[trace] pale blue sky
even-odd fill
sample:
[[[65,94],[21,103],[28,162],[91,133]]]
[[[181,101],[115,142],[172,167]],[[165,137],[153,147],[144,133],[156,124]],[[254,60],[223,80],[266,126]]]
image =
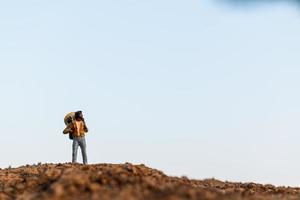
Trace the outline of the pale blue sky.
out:
[[[280,185],[300,186],[300,96],[299,92],[300,80],[299,56],[300,50],[300,9],[298,5],[284,3],[242,6],[218,1],[139,0],[89,1],[60,0],[42,1],[35,0],[21,1],[12,0],[0,2],[0,57],[1,77],[0,81],[1,101],[0,130],[2,134],[0,167],[15,166],[40,162],[68,162],[71,158],[71,142],[61,133],[64,128],[63,117],[68,111],[83,110],[90,132],[87,137],[89,162],[94,163],[121,163],[125,162],[140,163],[162,170],[167,174],[200,179],[214,177],[222,180],[269,183]]]

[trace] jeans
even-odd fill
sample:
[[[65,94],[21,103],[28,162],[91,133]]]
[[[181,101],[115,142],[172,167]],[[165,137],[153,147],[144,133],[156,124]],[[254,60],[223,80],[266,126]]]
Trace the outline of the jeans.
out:
[[[85,137],[75,137],[75,135],[73,139],[72,158],[72,162],[77,162],[77,154],[78,146],[80,146],[82,155],[84,165],[85,164],[87,164],[87,159],[86,144]]]

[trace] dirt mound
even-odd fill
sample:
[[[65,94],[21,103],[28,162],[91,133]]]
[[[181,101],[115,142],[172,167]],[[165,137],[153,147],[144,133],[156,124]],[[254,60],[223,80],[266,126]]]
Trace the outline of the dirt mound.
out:
[[[189,200],[216,199],[234,200],[247,199],[259,200],[278,199],[300,199],[300,188],[280,187],[275,187],[271,185],[263,185],[252,183],[237,183],[223,182],[212,179],[197,181],[199,180],[190,180],[184,177],[179,178],[166,176],[163,172],[149,168],[143,165],[134,165],[128,163],[124,164],[102,164],[92,165],[70,164],[41,164],[30,166],[0,170],[0,200],[10,200],[15,199],[20,200],[39,199],[56,200],[54,199],[99,200],[121,200],[125,199],[136,200],[176,200],[185,199]]]

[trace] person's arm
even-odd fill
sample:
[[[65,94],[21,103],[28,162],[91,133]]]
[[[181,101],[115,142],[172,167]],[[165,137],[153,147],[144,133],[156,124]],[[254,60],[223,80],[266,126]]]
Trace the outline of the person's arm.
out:
[[[84,130],[87,134],[88,130],[88,129],[84,120],[83,121],[84,126]]]

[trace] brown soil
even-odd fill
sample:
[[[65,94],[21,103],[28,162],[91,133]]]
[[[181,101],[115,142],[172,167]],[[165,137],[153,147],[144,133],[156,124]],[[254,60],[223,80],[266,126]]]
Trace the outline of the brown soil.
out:
[[[238,200],[242,199],[251,200],[287,199],[289,200],[300,199],[300,188],[282,187],[275,187],[271,185],[264,185],[252,183],[238,183],[222,182],[214,179],[202,180],[193,180],[183,177],[179,178],[166,176],[163,172],[149,168],[143,165],[134,165],[127,163],[125,164],[102,164],[92,165],[70,164],[41,164],[0,170],[0,200],[10,200],[15,199],[19,200],[38,199],[54,200],[59,199],[67,200],[71,199],[82,200],[147,200],[194,200],[213,199]]]

